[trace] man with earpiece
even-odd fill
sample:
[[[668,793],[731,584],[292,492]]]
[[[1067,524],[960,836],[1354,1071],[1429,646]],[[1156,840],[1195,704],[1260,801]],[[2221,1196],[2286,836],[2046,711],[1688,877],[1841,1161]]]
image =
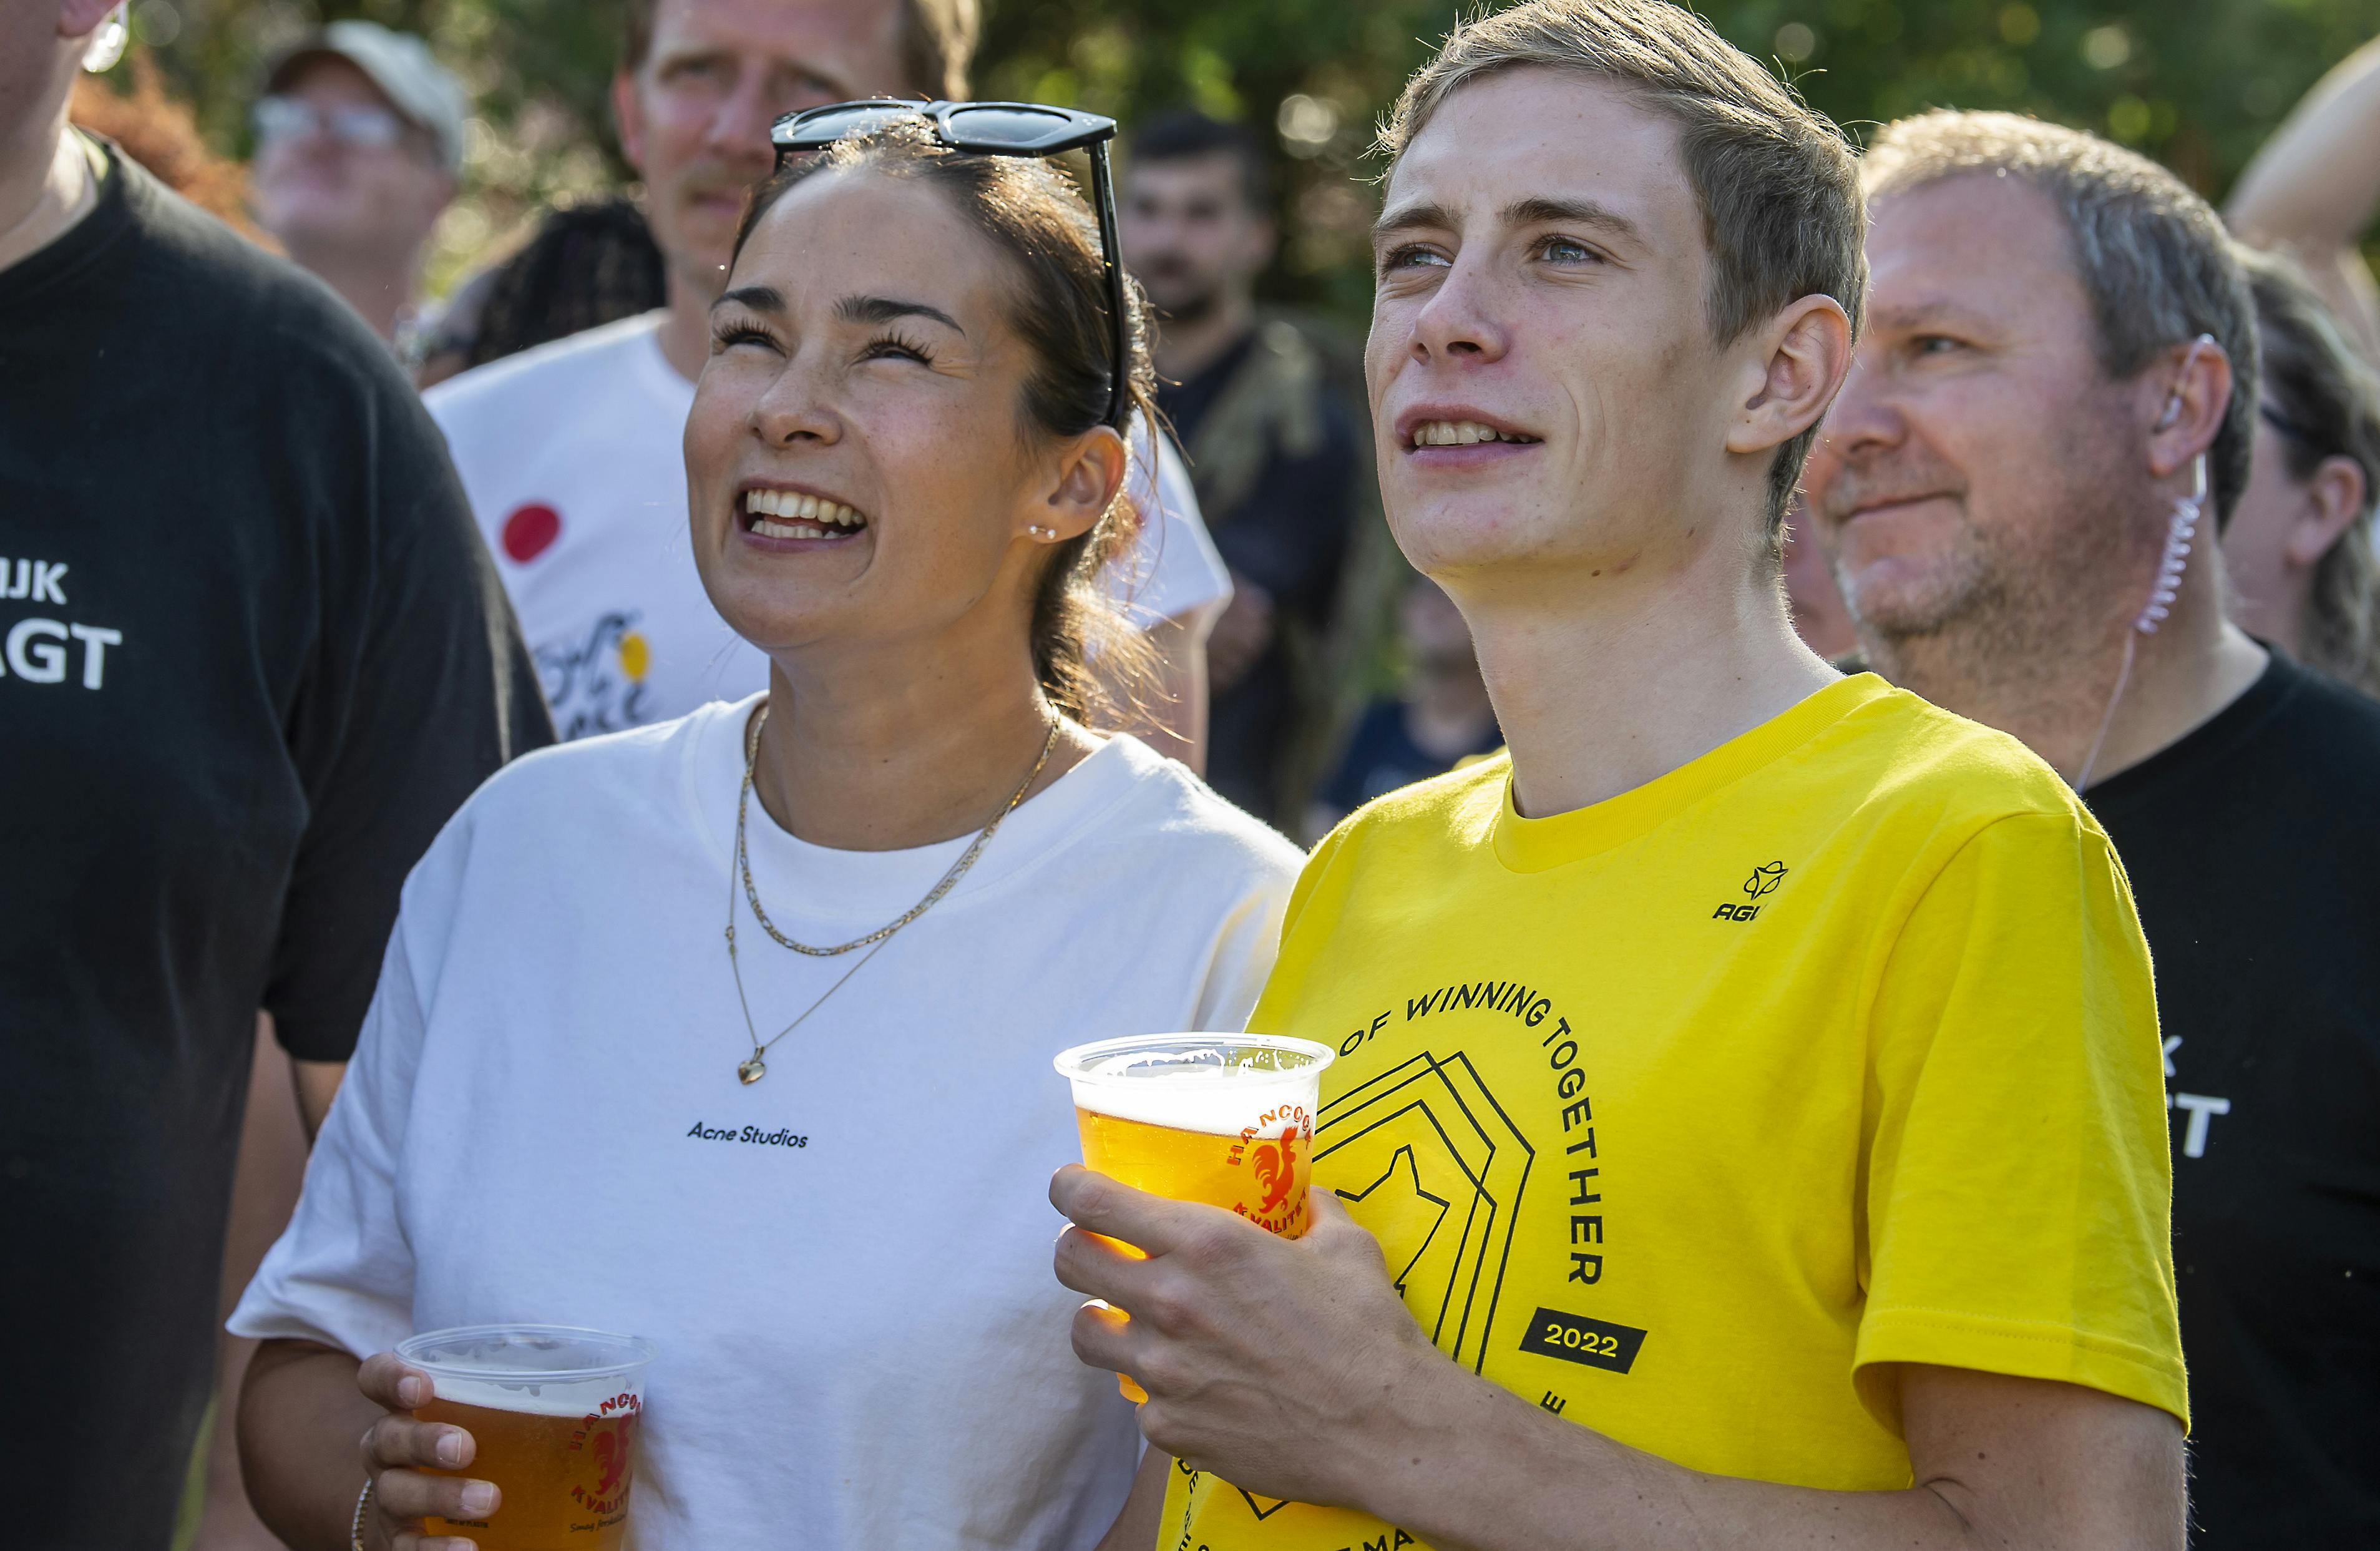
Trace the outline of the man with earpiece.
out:
[[[2155,967],[2171,1134],[2178,1298],[2192,1407],[2194,1545],[2380,1544],[2380,1486],[2358,1444],[2380,1406],[2380,708],[2230,624],[2217,535],[2244,488],[2258,411],[2254,307],[2216,214],[2163,168],[2090,136],[2001,114],[1935,113],[1886,127],[1865,158],[1871,321],[1807,476],[1810,505],[1871,667],[1947,708],[2016,735],[2080,789],[2123,861]]]

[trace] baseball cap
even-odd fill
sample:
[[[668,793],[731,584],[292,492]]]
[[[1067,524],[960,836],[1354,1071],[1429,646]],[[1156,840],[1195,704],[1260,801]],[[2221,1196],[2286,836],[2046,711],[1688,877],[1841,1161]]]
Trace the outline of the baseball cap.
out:
[[[282,55],[266,79],[268,92],[285,85],[306,60],[326,56],[341,58],[363,72],[401,115],[432,135],[443,163],[450,173],[460,170],[468,101],[458,80],[435,59],[421,39],[359,18],[332,22]]]

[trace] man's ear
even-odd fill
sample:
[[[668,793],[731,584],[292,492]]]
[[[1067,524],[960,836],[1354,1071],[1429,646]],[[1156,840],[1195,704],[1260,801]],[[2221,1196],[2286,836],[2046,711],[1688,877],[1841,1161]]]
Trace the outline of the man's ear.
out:
[[[2153,476],[2161,480],[2187,468],[2193,459],[2211,449],[2228,410],[2233,379],[2231,362],[2220,346],[2207,339],[2174,345],[2141,373],[2139,404],[2148,417],[2148,468]]]
[[[2308,482],[2305,507],[2293,521],[2284,545],[2285,556],[2293,567],[2311,568],[2336,545],[2369,507],[2371,498],[2362,467],[2350,458],[2336,455],[2325,459]]]
[[[1761,332],[1758,356],[1747,364],[1742,376],[1744,394],[1725,444],[1730,453],[1757,454],[1783,445],[1818,422],[1845,379],[1852,359],[1852,331],[1845,311],[1833,298],[1813,294],[1790,304]]]
[[[99,27],[117,0],[59,0],[58,37],[68,39],[85,38]]]
[[[634,73],[626,68],[615,73],[612,84],[612,104],[624,158],[641,177],[644,169],[645,153],[645,128]]]

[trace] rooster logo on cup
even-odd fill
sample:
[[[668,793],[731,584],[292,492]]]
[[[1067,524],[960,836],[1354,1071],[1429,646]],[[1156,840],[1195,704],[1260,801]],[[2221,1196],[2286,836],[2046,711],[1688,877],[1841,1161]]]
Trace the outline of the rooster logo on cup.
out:
[[[623,1418],[616,1426],[598,1434],[593,1445],[599,1474],[594,1495],[598,1499],[607,1498],[621,1485],[628,1469],[630,1457],[626,1431],[633,1423],[632,1418]]]
[[[1287,1200],[1294,1180],[1294,1149],[1298,1128],[1293,1122],[1284,1128],[1277,1144],[1269,1142],[1255,1149],[1252,1166],[1253,1177],[1267,1192],[1253,1211],[1259,1218]]]

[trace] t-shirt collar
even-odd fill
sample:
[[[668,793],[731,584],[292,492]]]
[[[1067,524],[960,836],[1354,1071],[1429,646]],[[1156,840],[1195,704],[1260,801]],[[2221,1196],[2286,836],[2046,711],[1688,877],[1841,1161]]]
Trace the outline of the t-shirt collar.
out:
[[[20,301],[77,271],[101,254],[128,229],[133,222],[134,178],[132,165],[112,140],[71,126],[67,132],[98,148],[100,166],[94,169],[97,184],[93,207],[50,242],[0,271],[0,305]]]
[[[2169,744],[2120,771],[2094,782],[2083,793],[2086,805],[2119,803],[2136,798],[2253,738],[2260,726],[2291,699],[2304,682],[2305,673],[2278,646],[2257,638],[2269,656],[2264,671],[2241,692],[2210,717]]]
[[[887,851],[844,850],[813,845],[780,828],[756,798],[750,805],[746,834],[755,878],[773,919],[839,927],[856,922],[870,929],[913,906],[974,841],[976,831],[927,846]],[[1113,737],[1011,813],[949,898],[954,899],[980,891],[1045,859],[1129,792],[1155,756],[1128,738]],[[744,731],[760,696],[699,711],[686,768],[687,794],[707,849],[718,868],[732,868],[736,794],[741,782]]]
[[[1538,872],[1605,852],[1645,835],[1715,792],[1789,753],[1860,708],[1894,692],[1888,683],[1870,672],[1846,678],[1816,690],[1779,714],[1649,782],[1587,807],[1538,819],[1523,818],[1515,809],[1509,773],[1501,787],[1500,806],[1491,827],[1496,856],[1509,870]]]

